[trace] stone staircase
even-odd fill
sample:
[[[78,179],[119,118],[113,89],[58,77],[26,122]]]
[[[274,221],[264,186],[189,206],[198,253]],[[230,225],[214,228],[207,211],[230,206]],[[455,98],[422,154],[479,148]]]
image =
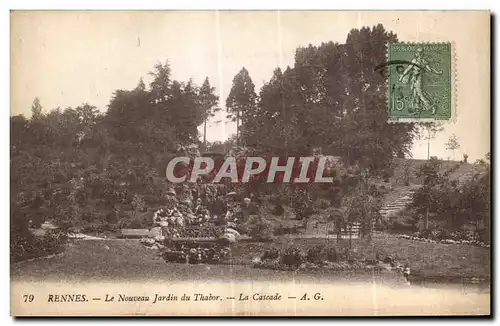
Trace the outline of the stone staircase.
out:
[[[389,194],[384,200],[381,208],[380,213],[383,218],[386,218],[394,216],[406,208],[412,201],[412,196],[419,187],[420,186],[410,186],[406,187],[402,187]]]

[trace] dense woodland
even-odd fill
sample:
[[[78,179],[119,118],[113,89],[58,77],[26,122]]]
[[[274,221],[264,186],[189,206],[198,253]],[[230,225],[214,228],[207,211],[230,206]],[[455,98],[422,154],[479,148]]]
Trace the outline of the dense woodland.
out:
[[[88,102],[74,108],[44,108],[38,99],[34,100],[29,118],[19,114],[11,117],[11,227],[13,231],[25,230],[29,220],[33,226],[49,220],[68,227],[99,221],[105,223],[119,223],[123,216],[121,207],[130,207],[135,211],[161,204],[167,187],[164,176],[166,164],[180,145],[198,144],[202,150],[223,153],[234,144],[251,147],[262,153],[280,156],[307,156],[318,146],[327,154],[343,157],[347,166],[357,166],[365,177],[390,176],[393,158],[409,156],[412,143],[421,133],[423,127],[413,123],[387,124],[385,79],[374,67],[386,60],[386,42],[397,40],[397,36],[379,25],[372,28],[353,29],[342,44],[331,42],[297,48],[293,67],[275,69],[271,78],[257,93],[249,71],[243,67],[235,76],[228,99],[220,99],[207,77],[201,86],[193,82],[172,80],[170,62],[158,63],[149,73],[153,79],[148,86],[141,79],[133,90],[115,90],[107,108],[97,108]],[[220,109],[223,100],[227,110],[227,118],[237,123],[237,134],[227,143],[206,143],[206,125]],[[354,201],[344,192],[345,198],[337,198],[336,202],[365,210],[349,213],[345,216],[369,215],[371,210],[355,203],[365,202],[358,193]],[[430,180],[426,185],[430,188],[438,183]]]

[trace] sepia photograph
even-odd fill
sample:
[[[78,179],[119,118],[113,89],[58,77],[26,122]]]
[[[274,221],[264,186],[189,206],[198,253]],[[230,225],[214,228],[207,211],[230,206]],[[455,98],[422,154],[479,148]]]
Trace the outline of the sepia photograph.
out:
[[[159,11],[59,11],[13,10],[10,14],[10,246],[11,316],[490,316],[491,283],[490,11]]]

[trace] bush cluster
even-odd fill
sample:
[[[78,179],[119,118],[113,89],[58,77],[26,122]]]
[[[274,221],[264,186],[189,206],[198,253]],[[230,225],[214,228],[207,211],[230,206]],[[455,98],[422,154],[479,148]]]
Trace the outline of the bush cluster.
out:
[[[64,245],[67,241],[67,236],[65,233],[58,231],[48,231],[44,236],[38,237],[31,234],[28,229],[28,233],[18,234],[14,234],[11,240],[10,248],[11,250],[11,261],[14,262],[56,254],[64,251]]]

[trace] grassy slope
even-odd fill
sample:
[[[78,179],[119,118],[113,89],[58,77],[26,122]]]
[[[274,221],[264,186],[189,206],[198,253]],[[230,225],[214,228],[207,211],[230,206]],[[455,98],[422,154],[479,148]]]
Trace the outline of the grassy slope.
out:
[[[427,160],[408,159],[395,159],[395,163],[394,174],[390,181],[393,186],[398,186],[404,185],[404,181],[407,172],[405,168],[405,164],[409,164],[410,178],[410,183],[416,185],[421,184],[423,181],[416,177],[415,174],[423,164],[427,162]],[[455,167],[458,163],[459,168],[450,175],[451,179],[456,179],[463,175],[473,171],[474,165],[470,163],[462,163],[458,161],[452,161],[442,160],[441,165],[440,172],[443,173],[449,169]]]

